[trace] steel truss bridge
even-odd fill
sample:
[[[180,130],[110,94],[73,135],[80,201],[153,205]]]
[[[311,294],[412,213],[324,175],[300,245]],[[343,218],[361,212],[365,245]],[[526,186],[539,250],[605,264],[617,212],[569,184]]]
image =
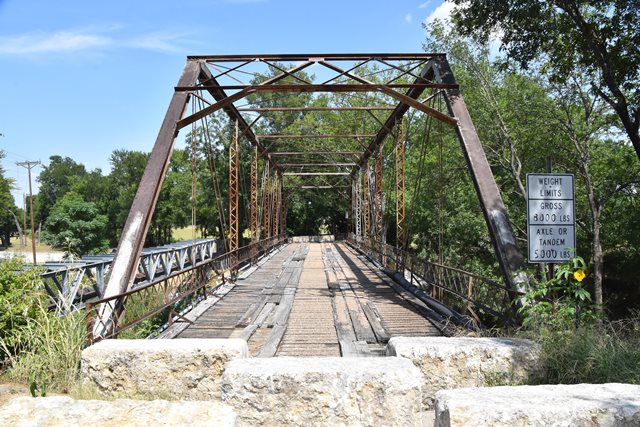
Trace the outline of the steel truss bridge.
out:
[[[424,293],[477,318],[477,310],[503,318],[518,286],[516,273],[523,263],[499,190],[458,86],[444,54],[313,54],[189,56],[179,79],[135,197],[110,268],[109,279],[100,300],[89,306],[92,339],[108,338],[142,319],[174,306],[183,298],[205,288],[213,276],[234,280],[240,266],[252,263],[287,243],[287,197],[294,192],[322,190],[339,192],[349,204],[350,246],[384,270],[408,280],[416,294]],[[417,259],[407,248],[408,232],[405,198],[405,159],[406,131],[403,118],[410,111],[421,114],[456,134],[490,235],[504,283],[496,283],[467,272]],[[208,157],[213,155],[213,146],[225,146],[228,151],[229,198],[217,206],[227,214],[223,229],[227,251],[220,258],[195,265],[168,281],[150,281],[148,286],[136,286],[143,244],[179,131],[187,131],[192,148],[203,147]],[[396,243],[389,246],[383,221],[384,199],[382,182],[385,157],[393,159],[395,197]],[[348,127],[335,133],[323,133],[321,117],[356,116],[359,128]],[[247,223],[241,219],[241,156],[250,156]],[[227,141],[212,141],[209,118],[225,116],[231,130]],[[135,298],[146,301],[157,300],[137,316],[129,312]],[[240,248],[240,236],[244,227],[250,231],[250,243]],[[311,100],[328,99],[326,103],[312,102],[302,105],[295,101],[305,95]],[[291,125],[286,127],[274,125],[284,115]],[[311,115],[318,119],[316,128],[303,120]]]
[[[65,314],[85,307],[83,302],[103,296],[114,255],[114,254],[86,255],[79,259],[62,262],[47,262],[41,267],[46,270],[41,276],[45,290],[56,306]],[[158,247],[144,248],[141,253],[132,289],[160,282],[189,268],[211,260],[218,254],[216,241],[212,239],[193,239],[195,240],[181,242]]]

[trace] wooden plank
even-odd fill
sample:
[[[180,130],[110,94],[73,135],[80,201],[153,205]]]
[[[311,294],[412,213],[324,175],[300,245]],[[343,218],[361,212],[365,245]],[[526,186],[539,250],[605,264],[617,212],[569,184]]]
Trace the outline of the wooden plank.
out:
[[[287,289],[285,294],[282,298],[277,308],[267,322],[265,322],[267,327],[272,327],[276,325],[286,326],[295,298],[295,289]]]
[[[342,356],[345,357],[349,357],[356,356],[358,352],[354,344],[357,339],[348,312],[344,299],[341,294],[339,298],[332,298],[332,306],[335,325]]]
[[[264,297],[256,304],[252,304],[238,322],[237,325],[249,325],[255,322],[258,317],[264,308],[264,307],[269,301],[269,297]]]
[[[363,305],[362,304],[362,308],[376,337],[378,342],[386,344],[390,338],[390,334],[384,322],[379,315],[375,312],[375,305],[370,301]]]
[[[265,343],[260,351],[257,355],[257,357],[271,357],[275,356],[276,352],[284,334],[286,329],[286,325],[275,325],[272,329]]]

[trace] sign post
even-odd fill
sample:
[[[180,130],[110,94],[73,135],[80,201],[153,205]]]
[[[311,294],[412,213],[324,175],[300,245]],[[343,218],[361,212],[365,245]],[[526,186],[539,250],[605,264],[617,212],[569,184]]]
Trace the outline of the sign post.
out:
[[[527,197],[528,255],[529,263],[555,263],[569,260],[574,256],[576,246],[575,221],[574,178],[572,174],[527,174]]]

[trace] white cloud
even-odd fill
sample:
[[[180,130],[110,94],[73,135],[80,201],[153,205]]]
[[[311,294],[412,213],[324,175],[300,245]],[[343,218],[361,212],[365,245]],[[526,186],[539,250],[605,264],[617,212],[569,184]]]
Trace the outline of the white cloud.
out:
[[[437,19],[438,19],[446,23],[450,22],[451,11],[456,7],[452,2],[445,1],[437,7],[424,21],[427,25],[432,22]]]
[[[407,23],[411,23],[413,19],[412,15],[410,14],[412,13],[407,13],[404,18]]]
[[[423,9],[427,7],[431,2],[431,0],[427,0],[426,2],[422,3],[418,6],[418,8]]]
[[[112,26],[108,28],[88,30],[65,30],[47,33],[43,32],[34,32],[4,37],[0,37],[0,55],[25,56],[31,56],[35,54],[50,54],[74,52],[102,48],[128,48],[172,53],[184,51],[182,45],[190,42],[181,34],[176,34],[165,32],[154,32],[129,36],[118,37],[115,33],[122,30],[122,26]]]
[[[181,47],[182,35],[160,32],[155,33],[150,33],[135,37],[130,40],[124,42],[125,45],[134,48],[172,53],[177,52],[182,52],[185,50]]]
[[[15,55],[22,55],[40,53],[63,52],[75,51],[111,45],[114,41],[107,37],[100,35],[69,31],[60,31],[52,33],[30,33],[14,36],[0,38],[0,54]]]

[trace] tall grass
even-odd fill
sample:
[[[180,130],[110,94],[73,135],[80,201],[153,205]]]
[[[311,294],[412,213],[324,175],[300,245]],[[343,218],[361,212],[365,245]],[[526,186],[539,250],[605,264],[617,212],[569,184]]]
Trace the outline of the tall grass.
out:
[[[543,369],[539,377],[533,379],[533,383],[542,384],[555,384],[600,383],[616,382],[640,384],[640,316],[637,312],[633,318],[617,322],[602,322],[584,326],[577,330],[565,329],[541,329],[532,337],[542,344],[542,363]]]
[[[42,302],[38,307],[36,315],[25,319],[24,325],[12,333],[16,345],[11,349],[6,345],[4,340],[0,339],[0,350],[6,357],[7,363],[5,375],[10,380],[29,384],[42,390],[51,390],[61,392],[66,392],[73,386],[77,379],[81,353],[86,341],[86,327],[83,313],[78,312],[62,316],[56,311],[49,311]]]

